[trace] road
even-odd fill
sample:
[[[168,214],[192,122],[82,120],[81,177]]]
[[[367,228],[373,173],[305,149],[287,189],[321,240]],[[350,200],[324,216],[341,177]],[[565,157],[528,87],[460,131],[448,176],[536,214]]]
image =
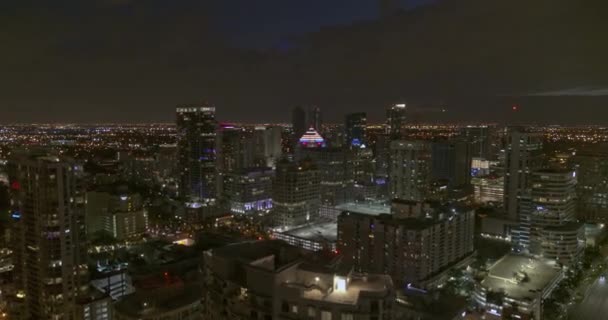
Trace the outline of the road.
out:
[[[584,300],[571,311],[569,319],[578,320],[587,320],[606,319],[603,317],[608,317],[608,279],[602,281],[598,278],[587,290]]]

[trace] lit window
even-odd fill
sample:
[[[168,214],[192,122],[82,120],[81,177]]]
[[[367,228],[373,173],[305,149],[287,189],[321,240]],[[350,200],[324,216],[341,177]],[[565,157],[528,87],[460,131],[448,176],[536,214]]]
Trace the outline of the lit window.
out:
[[[321,314],[321,320],[330,320],[332,319],[332,315],[330,311],[322,311]]]

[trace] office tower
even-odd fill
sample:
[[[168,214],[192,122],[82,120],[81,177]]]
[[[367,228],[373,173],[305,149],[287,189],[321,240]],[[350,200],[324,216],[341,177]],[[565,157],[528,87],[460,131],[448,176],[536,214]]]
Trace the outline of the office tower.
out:
[[[354,113],[346,115],[345,120],[345,124],[346,146],[350,148],[351,147],[359,147],[366,143],[366,125],[367,127],[366,113],[361,112],[359,113]]]
[[[290,162],[286,160],[281,160],[277,166],[273,187],[273,213],[276,219],[276,224],[280,227],[289,228],[313,221],[315,220],[319,213],[320,201],[320,172],[317,167],[312,161]]]
[[[28,319],[71,319],[71,315],[75,313],[75,303],[78,297],[86,292],[88,276],[85,247],[81,232],[84,228],[82,217],[82,191],[77,180],[81,169],[71,160],[46,153],[34,152],[15,153],[9,161],[8,170],[11,187],[12,215],[17,221],[15,231],[17,235],[14,244],[16,275],[16,287],[22,290],[25,297],[25,309]]]
[[[276,162],[282,157],[282,128],[277,126],[273,126],[271,127],[256,127],[254,133],[255,147],[261,147],[261,155],[256,155],[256,161],[257,166],[274,168],[276,166]],[[257,160],[258,156],[262,158],[261,162]]]
[[[581,225],[575,222],[576,199],[576,176],[574,171],[557,169],[545,169],[532,172],[530,198],[531,204],[529,212],[523,213],[529,215],[529,223],[530,227],[529,236],[529,252],[533,254],[540,254],[546,258],[554,260],[562,264],[566,264],[576,260],[584,248],[584,237]]]
[[[387,109],[386,116],[386,133],[390,140],[396,140],[403,139],[405,132],[404,133],[405,128],[404,127],[406,123],[406,104],[395,104]]]
[[[429,143],[425,141],[392,141],[390,145],[390,153],[391,161],[389,171],[389,189],[390,197],[403,200],[424,201],[428,194],[430,182],[431,166],[431,149]]]
[[[250,168],[234,172],[228,173],[225,177],[224,186],[230,212],[237,214],[246,214],[262,212],[268,212],[272,207],[272,180],[275,174],[271,168]]]
[[[93,191],[86,192],[85,217],[89,239],[93,239],[101,232],[111,236],[120,241],[139,238],[147,232],[148,228],[148,215],[146,211],[143,207],[143,201],[140,195],[129,190],[127,186],[109,186]]]
[[[250,167],[253,165],[253,152],[256,145],[252,143],[250,135],[242,128],[231,125],[220,125],[218,132],[218,138],[219,146],[217,154],[218,170],[223,175]],[[257,146],[263,147],[261,144]]]
[[[578,217],[590,222],[599,222],[604,223],[608,222],[608,146],[604,145],[595,148],[578,151],[572,161],[576,168],[577,176],[577,211]]]
[[[530,177],[532,172],[541,168],[543,164],[542,145],[542,135],[534,133],[525,132],[517,128],[511,128],[507,137],[505,169],[505,198],[504,203],[507,217],[513,221],[518,221],[518,215],[521,210],[520,205],[520,199],[530,187]]]
[[[411,285],[421,288],[430,288],[442,283],[443,275],[449,268],[466,262],[474,252],[474,210],[465,208],[447,207],[418,202],[397,200],[393,201],[392,214],[373,215],[349,211],[342,212],[338,218],[338,251],[343,255],[344,263],[353,266],[355,271],[361,272],[382,273],[390,275],[398,288]]]
[[[471,160],[470,145],[466,141],[455,139],[432,142],[432,176],[434,180],[444,180],[448,182],[448,186],[452,188],[457,187],[461,187],[470,185],[471,177]]]
[[[217,123],[215,117],[215,107],[205,104],[200,105],[181,105],[177,107],[177,125],[178,159],[180,174],[180,196],[183,198],[208,203],[212,203],[216,201],[218,184],[217,180],[216,157],[216,133]]]
[[[337,205],[353,200],[352,194],[354,182],[352,169],[353,165],[353,154],[340,148],[306,148],[301,151],[300,155],[302,159],[308,159],[312,160],[319,170],[320,174],[320,189],[321,203],[324,205]]]
[[[350,152],[352,160],[352,168],[353,172],[352,175],[355,181],[360,184],[370,184],[374,182],[375,168],[373,150],[362,145],[362,146],[357,148],[353,148]]]
[[[306,132],[308,127],[307,124],[306,118],[306,114],[305,110],[301,107],[298,106],[293,109],[292,114],[292,128],[295,140],[296,141]]]
[[[303,255],[300,249],[289,245],[282,241],[265,241],[240,243],[204,252],[204,269],[207,289],[204,319],[214,320],[233,319],[298,319],[345,320],[366,319],[393,320],[393,307],[395,296],[395,290],[390,277],[380,274],[357,274],[347,268],[343,268],[336,259],[329,259],[321,255]]]
[[[309,115],[308,120],[309,118],[309,122],[308,126],[313,128],[318,132],[323,132],[322,123],[323,125],[322,112],[320,108],[315,106],[310,109],[309,110]]]
[[[492,160],[496,158],[494,145],[495,133],[495,127],[484,125],[479,126],[467,126],[461,129],[460,135],[463,139],[471,144],[471,151],[472,157],[487,160]]]
[[[473,185],[475,201],[479,203],[490,203],[498,205],[502,204],[504,200],[504,177],[496,175],[488,175],[484,176],[473,177],[471,183]]]

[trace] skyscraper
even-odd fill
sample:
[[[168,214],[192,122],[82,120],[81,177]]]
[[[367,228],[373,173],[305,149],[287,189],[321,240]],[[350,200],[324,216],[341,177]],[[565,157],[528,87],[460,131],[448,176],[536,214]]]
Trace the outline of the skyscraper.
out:
[[[312,161],[292,162],[283,160],[278,163],[275,178],[273,185],[273,213],[279,226],[289,228],[313,221],[315,220],[319,213],[320,201],[320,172]]]
[[[205,104],[193,104],[189,105],[181,105],[177,107],[177,124],[178,158],[180,174],[180,195],[184,198],[196,201],[209,202],[214,202],[217,195],[216,146],[216,131],[217,123],[215,117],[215,107]]]
[[[366,128],[367,124],[366,117],[366,113],[361,112],[359,113],[354,113],[346,115],[345,122],[346,143],[347,147],[358,147],[365,144]]]
[[[322,112],[320,108],[315,106],[316,107],[311,107],[313,108],[309,110],[309,126],[313,128],[318,132],[322,132],[322,122],[323,124],[322,116]]]
[[[504,203],[508,219],[514,221],[518,221],[518,215],[521,210],[520,205],[520,199],[530,187],[530,177],[532,172],[541,168],[543,164],[542,145],[542,138],[541,134],[525,132],[518,128],[511,128],[508,135],[507,139],[505,166],[505,198]]]
[[[447,180],[450,187],[461,187],[470,185],[471,179],[471,161],[470,144],[466,141],[455,139],[450,140],[433,142],[432,147],[432,171],[433,179],[438,180]]]
[[[486,160],[494,159],[495,158],[493,141],[495,128],[490,126],[484,125],[479,126],[467,126],[461,129],[461,136],[467,141],[471,144],[471,149],[472,157],[474,157]]]
[[[306,118],[306,112],[302,107],[298,106],[293,109],[292,114],[292,127],[294,135],[294,141],[296,141],[306,132],[308,128]]]
[[[541,254],[547,258],[556,260],[562,263],[566,263],[575,259],[584,247],[584,240],[581,234],[582,226],[575,223],[576,197],[576,175],[574,171],[568,170],[546,169],[532,172],[530,198],[531,202],[530,211],[523,214],[529,214],[530,236],[529,252],[536,254]],[[561,237],[548,242],[546,237],[552,237],[558,231],[563,235],[570,231],[573,240],[571,244],[566,244],[567,237]]]
[[[431,149],[429,143],[425,141],[392,141],[390,145],[390,153],[391,161],[389,171],[389,187],[390,197],[403,200],[424,201],[428,195],[431,171]]]
[[[241,128],[231,125],[221,125],[218,131],[218,139],[219,146],[217,154],[218,165],[218,169],[223,175],[232,172],[240,171],[242,169],[250,167],[253,165],[253,146],[247,132]],[[261,147],[264,145],[258,145]]]
[[[17,220],[15,231],[17,235],[14,244],[17,286],[25,294],[25,309],[29,319],[70,319],[75,312],[75,304],[78,297],[86,292],[88,287],[88,273],[83,235],[84,226],[82,206],[83,202],[82,191],[77,180],[78,173],[81,169],[71,160],[42,152],[15,153],[9,161],[9,176],[11,187],[12,217]]]
[[[386,132],[391,140],[402,139],[404,134],[404,128],[406,121],[406,104],[395,104],[387,109],[386,120]]]

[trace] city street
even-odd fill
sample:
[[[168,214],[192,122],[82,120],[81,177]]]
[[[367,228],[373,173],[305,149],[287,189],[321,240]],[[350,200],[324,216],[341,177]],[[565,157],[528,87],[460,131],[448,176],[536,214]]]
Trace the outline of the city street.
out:
[[[579,320],[593,320],[602,318],[601,315],[608,316],[608,284],[605,280],[601,281],[599,277],[589,288],[583,301],[577,306],[573,308],[570,314],[570,319]]]

